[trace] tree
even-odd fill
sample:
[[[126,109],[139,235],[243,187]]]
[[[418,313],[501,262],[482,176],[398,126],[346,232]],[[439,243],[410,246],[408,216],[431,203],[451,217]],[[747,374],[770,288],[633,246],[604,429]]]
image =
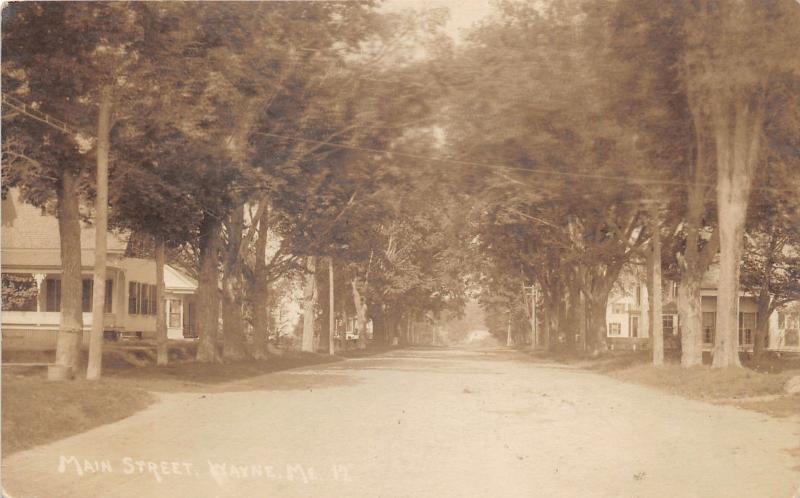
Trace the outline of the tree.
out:
[[[789,302],[800,298],[800,208],[800,201],[796,196],[797,188],[790,188],[800,181],[800,157],[797,153],[797,134],[790,130],[797,130],[799,114],[797,110],[799,78],[783,78],[776,81],[774,89],[766,104],[764,141],[767,146],[763,165],[756,179],[756,186],[749,206],[741,270],[743,290],[757,297],[758,308],[753,352],[756,358],[760,358],[767,346],[769,318],[776,309]]]
[[[739,267],[743,249],[745,220],[750,197],[757,171],[762,159],[762,136],[764,127],[765,101],[777,73],[784,70],[797,71],[800,61],[796,49],[800,35],[800,12],[791,1],[779,1],[766,3],[740,2],[722,4],[703,2],[688,6],[685,20],[686,48],[684,53],[688,91],[700,97],[692,101],[693,111],[700,113],[710,132],[715,150],[717,174],[716,183],[720,241],[720,277],[717,300],[717,327],[713,363],[715,367],[739,366],[738,340]]]
[[[606,71],[608,37],[582,6],[557,2],[542,8],[511,3],[503,4],[498,15],[478,28],[452,71],[458,75],[451,104],[451,126],[447,127],[452,149],[470,152],[470,159],[490,164],[485,168],[475,168],[475,194],[486,200],[491,222],[505,224],[510,237],[503,239],[491,228],[485,244],[492,244],[517,272],[522,272],[528,281],[545,280],[552,290],[542,289],[547,307],[559,308],[564,296],[570,296],[569,331],[565,336],[571,346],[576,335],[583,338],[590,350],[605,350],[607,299],[620,271],[646,241],[642,200],[648,187],[637,179],[650,180],[647,149],[639,150],[645,139],[637,140],[632,117],[618,115],[622,93],[611,92]],[[540,259],[530,249],[556,245],[557,253]],[[548,318],[556,318],[562,313],[550,312]],[[502,246],[501,239],[513,245]],[[481,119],[463,119],[477,115]],[[519,236],[521,230],[530,235]]]
[[[3,11],[3,91],[21,100],[31,109],[58,118],[32,122],[18,121],[31,116],[30,112],[12,113],[15,122],[4,125],[3,151],[4,157],[25,158],[25,163],[13,162],[14,170],[7,176],[12,186],[21,187],[25,201],[44,207],[55,199],[59,223],[62,264],[62,317],[57,341],[56,364],[48,373],[50,379],[61,379],[75,375],[82,332],[79,191],[85,186],[89,152],[92,147],[91,134],[81,131],[90,128],[95,112],[86,112],[86,103],[98,101],[101,88],[134,58],[126,57],[140,40],[135,8],[130,16],[122,4],[52,4],[32,2],[13,6]],[[60,67],[69,67],[69,71],[53,71]]]

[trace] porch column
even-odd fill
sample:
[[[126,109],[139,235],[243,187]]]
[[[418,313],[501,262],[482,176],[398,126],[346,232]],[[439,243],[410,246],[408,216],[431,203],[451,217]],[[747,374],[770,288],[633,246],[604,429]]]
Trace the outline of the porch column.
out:
[[[41,312],[43,307],[43,301],[45,298],[45,293],[44,282],[46,278],[46,274],[37,273],[33,275],[37,286],[36,309],[37,312]]]

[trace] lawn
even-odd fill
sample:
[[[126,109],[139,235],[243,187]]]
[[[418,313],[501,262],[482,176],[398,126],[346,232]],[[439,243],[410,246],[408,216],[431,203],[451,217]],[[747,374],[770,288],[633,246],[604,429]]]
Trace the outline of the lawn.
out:
[[[709,367],[710,357],[706,354],[704,365],[687,369],[680,366],[678,358],[674,352],[668,352],[666,366],[656,368],[650,364],[651,358],[649,351],[613,352],[594,358],[588,355],[561,353],[549,355],[535,352],[534,357],[537,361],[553,361],[599,372],[622,381],[646,385],[689,398],[724,404],[730,404],[780,417],[800,415],[800,395],[786,395],[782,388],[790,377],[800,375],[800,356],[794,355],[777,356],[773,354],[768,355],[757,364],[743,357],[744,368],[716,369]]]
[[[106,380],[92,382],[84,380],[49,382],[44,379],[44,375],[20,375],[4,370],[2,377],[2,452],[4,456],[20,450],[66,437],[95,427],[122,419],[146,407],[155,401],[155,396],[144,390],[122,386],[115,382]]]
[[[45,368],[38,367],[4,367],[2,373],[2,455],[6,456],[17,451],[53,441],[128,417],[158,400],[155,392],[215,391],[224,390],[227,383],[287,369],[342,360],[339,356],[304,353],[289,353],[271,357],[265,361],[248,361],[219,364],[203,364],[190,361],[178,361],[163,367],[152,365],[146,357],[141,360],[145,366],[134,366],[112,353],[105,353],[104,358],[104,378],[98,381],[77,380],[54,382],[47,381]],[[33,354],[25,355],[4,355],[4,361],[25,362],[47,362],[52,355]]]

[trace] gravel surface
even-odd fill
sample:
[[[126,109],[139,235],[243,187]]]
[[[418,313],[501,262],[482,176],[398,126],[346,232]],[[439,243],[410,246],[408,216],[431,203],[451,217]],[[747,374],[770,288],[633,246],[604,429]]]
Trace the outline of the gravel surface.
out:
[[[692,401],[573,368],[527,362],[519,353],[500,350],[432,350],[414,349],[276,373],[230,383],[224,393],[161,393],[159,402],[129,418],[53,443],[14,454],[3,461],[2,484],[10,498],[97,497],[280,497],[287,496],[362,497],[788,497],[800,492],[800,425],[796,418],[780,419],[732,407]]]

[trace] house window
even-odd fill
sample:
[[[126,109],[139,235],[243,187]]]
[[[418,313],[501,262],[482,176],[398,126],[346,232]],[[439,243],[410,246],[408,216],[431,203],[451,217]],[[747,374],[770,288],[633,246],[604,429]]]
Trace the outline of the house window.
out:
[[[791,329],[786,331],[785,336],[785,346],[795,347],[800,346],[800,334],[797,329]]]
[[[800,313],[786,313],[786,327],[784,328],[791,329],[796,329],[800,328]]]
[[[641,285],[637,285],[635,288],[635,302],[637,306],[641,306],[642,290],[642,289]]]
[[[613,322],[615,323],[610,323],[608,324],[609,330],[608,335],[611,336],[619,336],[621,333],[621,324],[619,323]]]
[[[636,338],[639,336],[639,317],[637,316],[631,316],[631,337]]]
[[[105,299],[104,310],[105,313],[113,313],[113,290],[114,286],[113,284],[113,280],[107,278],[106,283]]]
[[[194,326],[195,316],[195,304],[191,301],[187,303],[186,316],[184,322],[184,331],[183,336],[189,338],[196,337]]]
[[[82,279],[82,311],[86,313],[92,311],[93,290],[93,283],[92,279]]]
[[[37,311],[37,302],[39,290],[35,278],[30,274],[8,274],[4,273],[2,276],[2,311]]]
[[[128,301],[128,314],[133,315],[138,314],[140,309],[140,283],[132,281],[129,282]]]
[[[756,313],[743,313],[739,313],[739,344],[748,345],[752,345],[756,319]]]
[[[702,317],[703,339],[704,344],[713,344],[715,339],[714,338],[716,323],[715,325],[716,317],[716,312],[703,312]]]
[[[168,326],[171,328],[181,328],[182,326],[181,320],[182,316],[182,301],[178,299],[169,299],[169,309]]]
[[[140,314],[145,315],[150,314],[150,308],[149,289],[147,284],[139,284],[140,294]]]
[[[612,306],[612,313],[615,314],[624,314],[625,312],[625,304],[623,303],[613,303]]]
[[[778,312],[778,328],[781,329],[787,328],[785,327],[786,317],[786,313],[784,312]]]
[[[156,297],[157,289],[155,285],[151,285],[132,281],[129,282],[128,309],[128,314],[157,315],[157,301]]]
[[[664,335],[674,335],[675,331],[674,324],[674,315],[662,315],[662,326]]]
[[[46,281],[46,292],[45,311],[50,312],[56,312],[60,311],[61,291],[61,283],[60,279],[54,279],[48,278]]]
[[[82,311],[86,313],[92,312],[93,300],[93,279],[82,279]],[[104,308],[104,313],[112,313],[113,293],[113,280],[106,280],[106,286]]]

